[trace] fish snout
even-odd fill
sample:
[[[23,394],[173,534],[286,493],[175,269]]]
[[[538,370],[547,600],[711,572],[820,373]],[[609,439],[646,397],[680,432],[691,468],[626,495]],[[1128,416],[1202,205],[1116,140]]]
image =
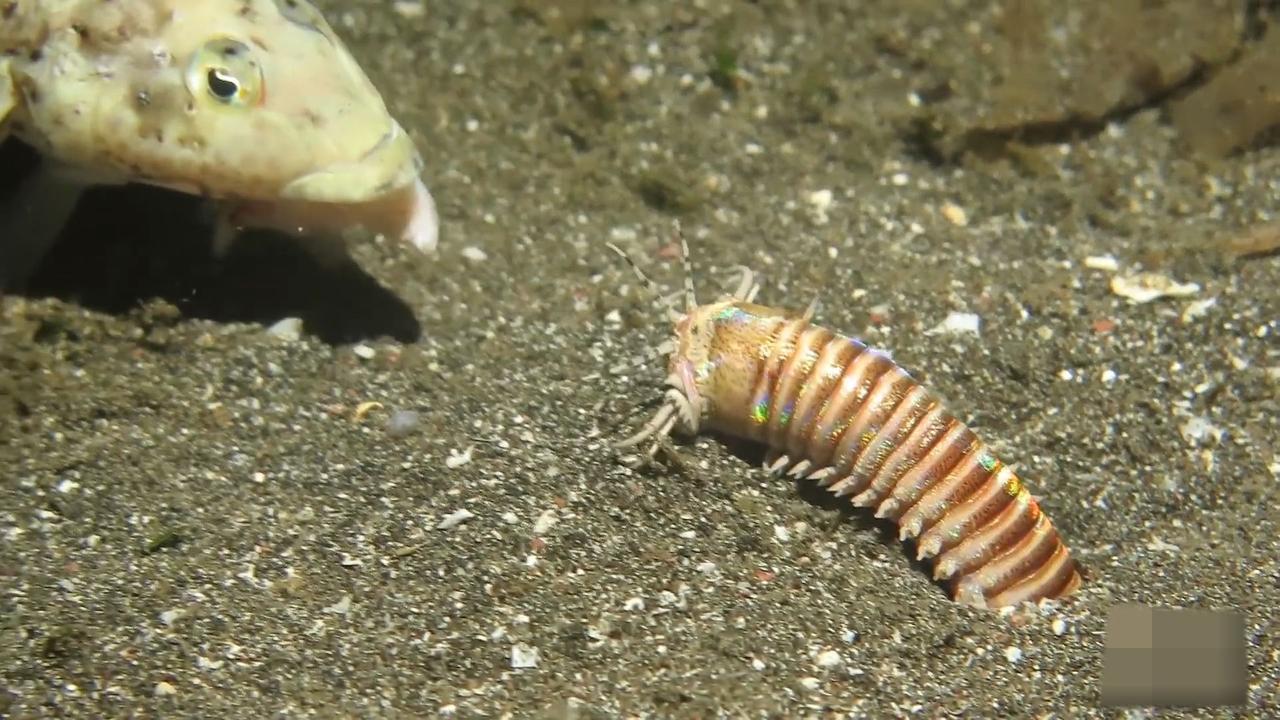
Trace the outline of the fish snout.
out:
[[[414,183],[423,168],[423,161],[411,138],[398,123],[393,121],[390,129],[370,149],[357,159],[332,164],[296,178],[286,184],[280,192],[282,198],[315,202],[340,203],[356,203],[369,201]]]

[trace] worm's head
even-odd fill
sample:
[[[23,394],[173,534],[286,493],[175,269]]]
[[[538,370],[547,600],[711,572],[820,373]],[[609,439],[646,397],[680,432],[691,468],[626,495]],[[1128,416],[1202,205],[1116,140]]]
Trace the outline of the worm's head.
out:
[[[670,356],[668,366],[669,377],[678,381],[678,388],[700,416],[706,408],[704,386],[714,341],[715,327],[713,319],[708,312],[710,305],[690,309],[675,323],[673,344],[674,348]]]
[[[760,353],[767,352],[778,323],[784,319],[784,312],[735,299],[694,307],[676,323],[675,351],[671,356],[669,372],[681,380],[681,389],[705,419],[710,419],[712,426],[721,426],[749,416],[753,393],[763,357]]]

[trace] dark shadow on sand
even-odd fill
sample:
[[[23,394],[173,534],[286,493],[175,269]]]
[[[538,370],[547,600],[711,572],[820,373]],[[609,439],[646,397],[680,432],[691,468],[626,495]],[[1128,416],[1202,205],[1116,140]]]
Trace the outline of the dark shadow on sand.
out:
[[[781,482],[790,481],[798,498],[804,502],[823,510],[840,512],[840,523],[849,525],[854,532],[862,533],[869,532],[874,533],[881,544],[900,550],[914,570],[932,579],[931,563],[916,558],[916,548],[914,540],[900,541],[898,537],[898,527],[893,521],[875,517],[872,509],[852,506],[848,497],[837,497],[813,480],[786,477],[777,479]],[[716,436],[728,452],[754,468],[762,467],[766,451],[762,446],[735,438]]]
[[[333,345],[387,336],[401,342],[415,342],[422,330],[409,305],[361,269],[345,252],[330,253],[323,259],[303,245],[310,241],[272,232],[252,231],[241,236],[226,256],[215,259],[212,250],[212,226],[200,199],[178,193],[139,185],[94,188],[84,195],[68,225],[17,293],[29,297],[54,297],[102,312],[123,314],[156,297],[177,306],[185,316],[224,322],[253,322],[269,324],[286,317],[301,317],[307,332]],[[21,171],[33,161],[29,150],[11,141],[0,148],[0,166],[6,175]]]

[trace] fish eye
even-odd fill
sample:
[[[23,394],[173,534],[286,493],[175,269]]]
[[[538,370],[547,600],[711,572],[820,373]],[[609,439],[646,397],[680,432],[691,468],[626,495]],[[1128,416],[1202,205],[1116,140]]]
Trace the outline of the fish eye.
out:
[[[216,98],[225,102],[233,102],[241,92],[241,87],[239,81],[225,69],[216,67],[207,69],[207,85],[210,93]]]
[[[253,57],[250,47],[231,38],[217,38],[206,43],[193,55],[186,73],[187,88],[196,96],[207,96],[223,105],[240,107],[256,105],[262,98],[264,81],[261,67]]]

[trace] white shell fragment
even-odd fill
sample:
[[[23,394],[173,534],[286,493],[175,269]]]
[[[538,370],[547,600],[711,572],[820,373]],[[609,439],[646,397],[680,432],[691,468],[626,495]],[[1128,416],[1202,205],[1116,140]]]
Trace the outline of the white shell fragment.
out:
[[[1216,305],[1217,301],[1217,297],[1212,297],[1195,301],[1188,304],[1181,314],[1180,319],[1183,323],[1189,323],[1207,314],[1210,309]]]
[[[453,512],[443,517],[436,525],[436,529],[444,530],[453,528],[475,517],[475,514],[464,508]]]
[[[1090,256],[1085,258],[1084,263],[1085,267],[1091,269],[1109,272],[1117,272],[1120,266],[1116,258],[1110,255],[1103,255],[1101,256]]]
[[[525,669],[537,667],[540,659],[540,654],[538,649],[522,643],[517,643],[511,646],[510,660],[510,664],[513,669]]]
[[[455,449],[451,449],[449,455],[445,461],[446,468],[455,469],[471,462],[474,448],[472,445],[460,452]]]
[[[271,325],[265,332],[269,335],[288,342],[295,342],[301,339],[303,330],[303,319],[296,317],[286,317]]]
[[[821,189],[810,193],[807,197],[811,217],[815,224],[824,225],[829,221],[829,217],[827,213],[833,202],[834,195],[830,189]]]
[[[393,8],[397,14],[405,18],[417,18],[422,17],[425,13],[425,6],[421,0],[397,0],[393,4]]]
[[[535,536],[544,535],[557,523],[558,519],[556,511],[552,509],[548,509],[541,513],[534,523],[532,531]]]
[[[965,334],[978,335],[980,330],[980,317],[976,314],[971,313],[953,312],[948,315],[941,323],[926,332],[927,335],[948,334],[952,335]]]
[[[815,658],[814,662],[815,666],[824,669],[829,669],[840,665],[844,661],[839,652],[834,650],[827,650],[818,654]]]
[[[1150,272],[1141,272],[1132,274],[1114,276],[1111,280],[1110,286],[1113,293],[1126,299],[1135,304],[1141,304],[1168,297],[1186,297],[1194,295],[1200,291],[1200,286],[1195,283],[1180,283],[1164,275]]]
[[[1197,446],[1209,443],[1219,443],[1225,433],[1223,429],[1215,425],[1206,418],[1201,416],[1189,416],[1179,428],[1180,433],[1186,443],[1193,446]]]
[[[324,608],[323,612],[340,615],[349,615],[352,605],[352,599],[350,595],[344,595],[340,600],[331,605]]]

